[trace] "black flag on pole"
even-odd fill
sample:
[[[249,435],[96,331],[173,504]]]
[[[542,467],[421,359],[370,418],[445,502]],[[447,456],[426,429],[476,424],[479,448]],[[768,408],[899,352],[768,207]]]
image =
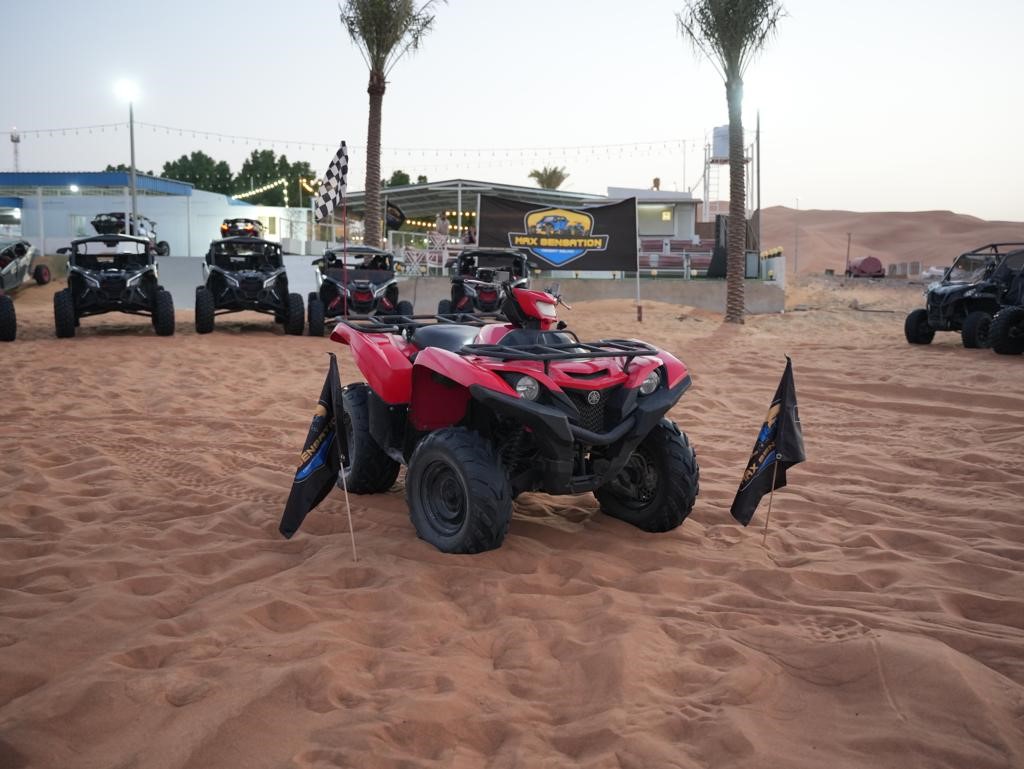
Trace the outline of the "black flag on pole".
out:
[[[307,514],[325,498],[337,481],[341,467],[341,444],[344,440],[344,433],[339,434],[337,429],[342,408],[339,371],[335,355],[331,352],[329,370],[326,377],[314,416],[308,432],[288,500],[278,530],[288,539],[297,531]]]
[[[329,216],[344,197],[347,186],[348,164],[348,152],[346,142],[342,141],[338,151],[330,163],[318,192],[315,208],[315,217],[317,224]]]
[[[773,490],[787,485],[786,472],[788,468],[805,460],[801,423],[799,417],[791,361],[787,355],[786,367],[754,446],[753,450],[730,511],[733,517],[745,526],[750,522],[762,497]]]

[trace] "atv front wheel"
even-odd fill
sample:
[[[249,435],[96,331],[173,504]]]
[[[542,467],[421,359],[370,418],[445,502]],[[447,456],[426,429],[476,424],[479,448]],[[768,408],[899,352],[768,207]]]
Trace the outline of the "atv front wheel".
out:
[[[418,536],[445,553],[476,553],[500,547],[507,532],[512,513],[512,493],[507,474],[493,445],[477,433],[461,428],[444,428],[430,434],[419,443],[411,458],[406,478],[406,495],[412,521]]]
[[[325,323],[324,316],[324,304],[315,293],[311,293],[307,305],[307,320],[308,332],[310,336],[323,337]]]
[[[51,272],[48,266],[40,264],[33,269],[33,278],[38,285],[44,285],[50,282],[51,278]]]
[[[56,337],[61,338],[74,338],[77,322],[71,289],[66,288],[55,293],[53,299]]]
[[[691,512],[699,491],[699,468],[694,451],[690,445],[687,436],[670,420],[662,419],[639,445],[616,478],[598,488],[594,493],[604,513],[649,532],[664,532],[678,527]]]
[[[302,335],[304,328],[304,309],[301,295],[297,293],[288,293],[287,300],[286,314],[284,324],[285,333],[289,335]]]
[[[197,334],[205,334],[210,333],[214,330],[215,318],[215,305],[212,293],[204,286],[200,286],[196,288],[195,301],[195,329]]]
[[[1015,307],[1006,307],[996,314],[992,321],[990,328],[991,347],[997,354],[1006,355],[1015,355],[1024,353],[1024,307],[1017,306]]]
[[[0,341],[7,342],[15,341],[17,328],[15,308],[13,301],[9,296],[0,294]]]
[[[396,314],[402,316],[410,316],[414,314],[414,309],[411,302],[403,300],[397,303],[396,310]]]
[[[368,385],[361,383],[347,386],[342,393],[343,411],[343,423],[345,431],[346,444],[341,453],[341,462],[347,490],[356,494],[373,494],[387,491],[395,483],[399,470],[399,464],[386,454],[370,434],[368,405],[369,391]]]
[[[438,315],[444,316],[448,315],[451,311],[451,301],[448,299],[441,299],[438,304],[438,309],[437,311]]]
[[[175,316],[172,295],[167,290],[159,289],[156,293],[152,318],[155,331],[158,336],[168,336],[173,335],[175,328]]]
[[[925,345],[931,343],[935,334],[935,330],[930,325],[928,321],[928,313],[926,309],[917,309],[910,312],[906,318],[904,327],[905,335],[908,343]]]
[[[961,333],[964,348],[986,348],[990,346],[990,329],[992,317],[989,313],[982,311],[975,311],[969,313],[964,321]]]

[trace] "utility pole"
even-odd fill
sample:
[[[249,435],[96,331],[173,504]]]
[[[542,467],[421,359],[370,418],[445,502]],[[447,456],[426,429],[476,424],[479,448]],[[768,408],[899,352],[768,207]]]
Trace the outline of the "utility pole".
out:
[[[14,170],[16,173],[20,171],[19,154],[19,148],[21,139],[20,135],[17,131],[16,127],[12,127],[12,131],[10,135],[10,140],[12,143],[14,166]]]
[[[850,257],[851,237],[851,233],[847,232],[848,239],[846,257],[846,263],[845,267],[844,274],[849,272],[850,264]]]
[[[794,277],[798,272],[799,239],[798,214],[799,216],[799,196],[796,199],[796,208],[794,218]]]
[[[760,117],[759,110],[757,112],[755,141],[756,145],[756,208],[757,212],[756,229],[756,234],[757,248],[760,253],[764,248],[761,239],[761,175],[760,171],[761,167]]]

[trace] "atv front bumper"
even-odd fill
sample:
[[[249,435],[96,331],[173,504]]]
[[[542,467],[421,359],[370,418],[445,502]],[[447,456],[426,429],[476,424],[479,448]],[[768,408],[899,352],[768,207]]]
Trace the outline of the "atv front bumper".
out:
[[[691,380],[688,375],[674,386],[660,389],[648,396],[631,395],[636,403],[613,428],[604,432],[594,432],[572,422],[565,412],[553,406],[529,401],[494,391],[479,385],[470,385],[470,393],[476,402],[501,416],[522,424],[531,434],[536,453],[525,476],[512,478],[515,491],[536,490],[551,494],[575,494],[594,490],[617,476],[637,447],[690,386]],[[595,457],[590,463],[589,472],[578,473],[580,456],[589,454]]]

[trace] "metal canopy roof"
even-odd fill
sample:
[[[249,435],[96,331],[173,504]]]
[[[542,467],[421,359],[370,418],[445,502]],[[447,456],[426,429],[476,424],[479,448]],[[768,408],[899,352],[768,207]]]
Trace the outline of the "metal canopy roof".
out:
[[[476,195],[483,194],[547,205],[579,206],[595,202],[603,202],[608,199],[603,195],[526,187],[463,179],[443,181],[393,187],[386,187],[381,190],[381,199],[398,206],[408,218],[433,218],[438,212],[457,210],[461,191],[462,210],[476,210]],[[347,194],[346,200],[349,212],[358,215],[363,215],[365,204],[365,191]]]
[[[23,187],[34,188],[43,187],[54,188],[69,187],[74,184],[83,190],[88,187],[99,188],[121,188],[130,186],[130,172],[0,172],[0,188],[12,188]],[[186,196],[192,196],[193,184],[146,175],[136,172],[137,191],[144,193]]]

